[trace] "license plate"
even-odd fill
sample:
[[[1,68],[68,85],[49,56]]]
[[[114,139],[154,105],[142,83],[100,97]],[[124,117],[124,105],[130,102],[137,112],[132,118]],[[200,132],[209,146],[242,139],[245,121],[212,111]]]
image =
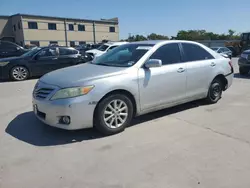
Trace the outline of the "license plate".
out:
[[[38,111],[37,106],[38,105],[33,105],[33,110],[36,115]]]

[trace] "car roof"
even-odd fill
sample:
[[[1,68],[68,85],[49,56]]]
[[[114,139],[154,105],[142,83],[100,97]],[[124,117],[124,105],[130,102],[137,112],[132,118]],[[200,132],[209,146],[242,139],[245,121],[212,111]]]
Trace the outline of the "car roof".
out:
[[[218,46],[214,46],[212,47],[210,48],[226,48],[228,47]]]
[[[106,43],[103,44],[110,46],[117,45],[121,45],[129,43],[127,42],[110,42]]]
[[[76,49],[72,47],[62,46],[45,46],[41,47],[38,47],[42,49],[49,48],[65,48],[69,49],[76,50]]]
[[[150,44],[154,45],[159,44],[176,43],[184,43],[197,44],[201,45],[202,44],[197,42],[185,40],[146,40],[148,41],[143,41],[131,42],[134,44]]]

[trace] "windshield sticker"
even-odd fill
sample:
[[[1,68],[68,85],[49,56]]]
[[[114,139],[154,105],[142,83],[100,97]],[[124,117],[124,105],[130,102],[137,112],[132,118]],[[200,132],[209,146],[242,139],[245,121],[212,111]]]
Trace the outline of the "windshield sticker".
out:
[[[135,49],[140,50],[149,50],[153,47],[149,46],[139,46]]]

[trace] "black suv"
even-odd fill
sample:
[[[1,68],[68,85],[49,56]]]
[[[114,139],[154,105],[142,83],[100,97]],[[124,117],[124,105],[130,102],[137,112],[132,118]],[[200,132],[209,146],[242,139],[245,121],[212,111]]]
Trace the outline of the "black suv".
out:
[[[245,51],[241,54],[241,55],[238,61],[239,68],[239,72],[241,75],[245,75],[249,73],[250,69],[250,49]]]
[[[0,58],[4,58],[8,57],[19,56],[27,52],[28,50],[14,43],[7,41],[1,41],[0,39]]]
[[[89,61],[87,57],[80,54],[79,51],[69,47],[56,47],[50,46],[52,47],[36,47],[24,54],[19,57],[14,57],[4,58],[0,59],[0,79],[10,79],[18,81],[24,80],[30,77],[37,76],[41,76],[49,72],[62,68],[79,64]],[[64,75],[67,76],[69,75]]]

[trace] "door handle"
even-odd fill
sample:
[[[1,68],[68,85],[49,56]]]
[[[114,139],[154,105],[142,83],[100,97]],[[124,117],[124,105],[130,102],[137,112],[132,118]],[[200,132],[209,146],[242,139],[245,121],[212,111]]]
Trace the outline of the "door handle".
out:
[[[213,67],[217,65],[213,62],[209,65]]]
[[[59,58],[56,57],[54,58],[51,59],[53,60],[57,60]]]
[[[181,73],[185,71],[185,69],[181,67],[182,68],[180,68],[176,71],[179,73]]]

